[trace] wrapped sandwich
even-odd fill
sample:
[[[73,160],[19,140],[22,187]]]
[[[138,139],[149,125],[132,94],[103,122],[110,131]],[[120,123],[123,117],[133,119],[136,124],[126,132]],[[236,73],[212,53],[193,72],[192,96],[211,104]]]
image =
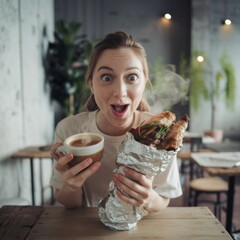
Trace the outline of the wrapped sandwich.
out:
[[[124,175],[124,167],[131,168],[147,176],[154,176],[159,173],[165,171],[170,162],[174,159],[182,144],[183,136],[188,124],[189,119],[187,115],[184,115],[180,120],[176,120],[176,117],[174,113],[167,111],[154,116],[136,128],[131,130],[127,133],[126,140],[121,144],[118,156],[116,162],[118,167],[114,171]],[[104,225],[113,230],[129,230],[135,226],[140,219],[148,213],[145,209],[135,207],[121,200],[116,193],[117,187],[112,180],[109,186],[109,193],[99,204],[98,210],[100,219]]]

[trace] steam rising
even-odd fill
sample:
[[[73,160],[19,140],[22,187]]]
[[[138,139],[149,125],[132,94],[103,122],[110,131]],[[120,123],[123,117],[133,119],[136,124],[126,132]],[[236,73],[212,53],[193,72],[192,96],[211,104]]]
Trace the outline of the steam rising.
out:
[[[89,134],[85,125],[82,125],[82,135],[83,133],[82,138],[82,143],[85,145],[89,144],[91,142],[91,138]]]
[[[84,145],[88,145],[91,141],[91,139],[89,135],[88,134],[84,134],[84,138],[82,140],[82,144]]]
[[[152,75],[150,75],[150,80],[152,85],[150,88],[146,88],[145,93],[145,97],[150,105],[153,113],[158,113],[160,112],[171,108],[171,106],[181,101],[184,102],[188,100],[187,93],[188,95],[189,81],[190,80],[185,80],[179,75],[172,71],[168,70],[164,70],[156,73]]]
[[[88,133],[84,133],[82,137],[81,141],[83,145],[88,145],[92,140],[92,139]]]

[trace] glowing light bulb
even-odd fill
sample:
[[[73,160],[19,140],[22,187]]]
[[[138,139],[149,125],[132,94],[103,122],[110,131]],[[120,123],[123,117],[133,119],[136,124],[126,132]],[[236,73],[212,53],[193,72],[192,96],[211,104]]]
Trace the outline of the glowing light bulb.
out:
[[[225,19],[224,23],[227,25],[231,25],[231,20],[229,19]]]
[[[200,55],[200,56],[197,57],[197,61],[199,62],[203,62],[204,61],[204,57]]]
[[[171,19],[171,15],[168,13],[167,13],[163,16],[167,19],[170,20]]]

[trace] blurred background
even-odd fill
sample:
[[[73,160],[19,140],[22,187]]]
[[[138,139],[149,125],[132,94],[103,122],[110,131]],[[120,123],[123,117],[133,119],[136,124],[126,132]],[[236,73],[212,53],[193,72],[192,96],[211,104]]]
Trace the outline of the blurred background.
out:
[[[154,87],[146,91],[146,96],[155,111],[170,110],[175,111],[178,117],[185,113],[189,114],[190,118],[189,131],[201,134],[209,130],[221,129],[223,133],[223,139],[240,140],[240,101],[239,97],[240,87],[240,0],[124,0],[118,1],[102,0],[0,0],[0,137],[0,199],[22,198],[31,203],[31,188],[29,162],[22,159],[16,159],[11,157],[16,151],[29,146],[46,146],[52,144],[55,126],[63,117],[81,111],[84,102],[89,95],[83,77],[88,61],[88,57],[94,43],[110,32],[124,31],[130,34],[143,45],[147,53],[151,80]],[[43,161],[43,177],[44,185],[48,183],[51,170],[51,162]],[[34,175],[39,178],[39,163],[35,162]],[[36,202],[40,204],[40,195],[36,195]],[[50,197],[50,191],[45,194]]]

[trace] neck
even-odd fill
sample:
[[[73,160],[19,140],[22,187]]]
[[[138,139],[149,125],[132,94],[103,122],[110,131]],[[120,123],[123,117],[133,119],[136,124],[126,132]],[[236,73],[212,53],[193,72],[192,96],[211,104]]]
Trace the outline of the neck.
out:
[[[121,127],[113,125],[112,123],[107,121],[102,115],[101,112],[98,112],[96,120],[97,125],[99,130],[105,134],[112,136],[119,136],[123,135],[131,129],[135,124],[134,124],[136,119],[135,118],[135,111],[134,113],[131,120],[128,122],[130,123],[125,125],[127,126],[123,126]]]

